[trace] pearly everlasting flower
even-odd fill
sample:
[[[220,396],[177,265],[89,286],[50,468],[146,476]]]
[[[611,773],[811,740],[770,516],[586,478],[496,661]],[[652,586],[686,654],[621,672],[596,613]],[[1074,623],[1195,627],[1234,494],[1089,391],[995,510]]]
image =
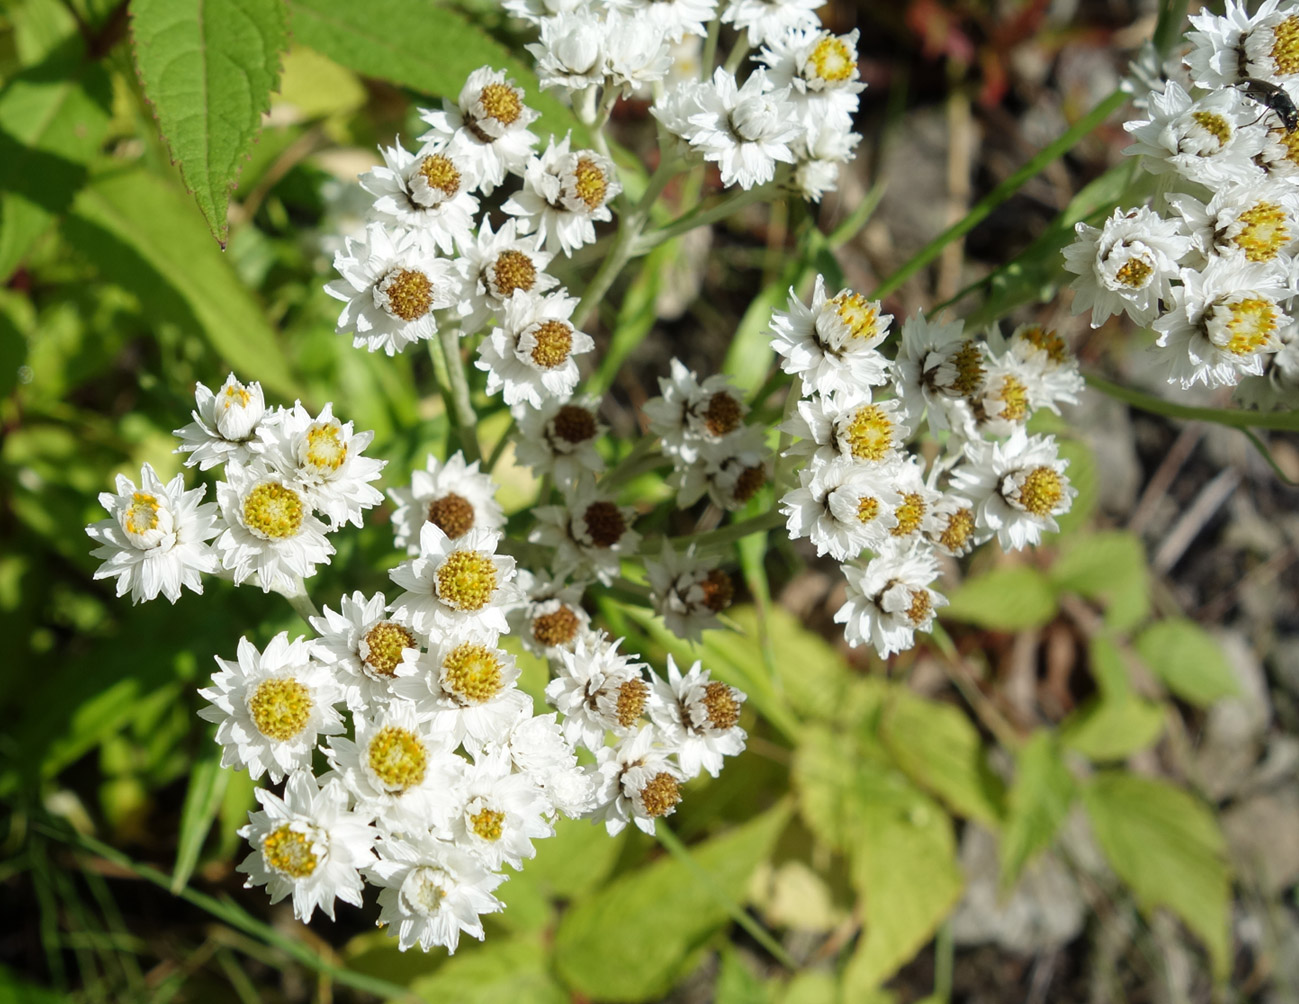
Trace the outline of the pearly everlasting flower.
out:
[[[946,598],[929,587],[937,576],[937,563],[928,548],[915,548],[905,544],[896,544],[886,548],[864,565],[853,564],[842,566],[848,585],[846,602],[835,614],[834,621],[845,625],[845,638],[853,648],[868,643],[874,646],[881,658],[913,647],[915,630],[928,631],[932,623],[935,609],[947,603]]]
[[[509,13],[516,17],[535,25],[540,24],[545,18],[583,10],[590,4],[590,0],[502,0],[501,6]]]
[[[662,451],[684,464],[693,464],[706,454],[727,450],[722,445],[728,437],[743,428],[743,420],[749,410],[740,393],[724,374],[715,374],[700,382],[694,372],[674,357],[670,363],[670,376],[658,379],[661,395],[642,405],[651,433],[661,438]]]
[[[466,160],[481,192],[488,196],[504,181],[506,174],[520,171],[538,139],[528,128],[538,117],[538,113],[524,104],[525,92],[507,78],[505,72],[484,66],[470,73],[455,104],[444,100],[442,111],[424,111],[420,117],[432,128],[418,139],[426,143],[447,142],[449,150]]]
[[[666,482],[677,489],[677,505],[682,508],[692,505],[706,494],[715,505],[727,511],[739,509],[750,501],[769,479],[769,460],[771,452],[767,447],[765,430],[757,426],[741,426],[705,449],[699,463],[678,464]]]
[[[811,30],[820,26],[816,12],[822,5],[822,0],[729,0],[722,12],[721,20],[732,25],[736,31],[747,32],[750,46],[755,47],[774,42],[793,29]]]
[[[1279,276],[1284,275],[1299,244],[1299,192],[1293,184],[1283,181],[1269,181],[1262,184],[1221,187],[1206,204],[1188,194],[1175,194],[1168,196],[1169,203],[1181,217],[1196,250],[1207,260],[1218,257],[1274,267]]]
[[[893,399],[883,401],[840,404],[823,398],[799,400],[796,413],[779,428],[797,438],[787,451],[789,455],[819,454],[826,459],[836,454],[859,463],[879,465],[892,465],[897,461],[910,430],[901,401]]]
[[[216,572],[218,559],[208,541],[219,533],[215,504],[200,504],[207,486],[185,491],[183,474],[164,484],[147,462],[142,468],[139,488],[123,474],[116,477],[116,493],[100,493],[99,502],[111,517],[86,526],[86,532],[98,545],[91,555],[104,561],[94,573],[94,579],[115,578],[117,597],[130,593],[134,603],[155,598],[161,593],[174,604],[185,587],[202,594],[201,572]]]
[[[440,637],[443,633],[473,627],[500,632],[509,630],[504,609],[518,597],[517,587],[511,582],[516,571],[513,557],[495,554],[501,536],[498,532],[480,528],[471,529],[454,540],[433,523],[425,523],[420,532],[420,550],[418,556],[390,570],[390,578],[405,590],[394,602],[394,613],[410,622],[416,630]]]
[[[685,778],[690,780],[706,770],[714,779],[719,775],[725,756],[735,756],[743,750],[747,734],[738,724],[742,705],[746,695],[725,683],[713,680],[697,660],[683,677],[670,653],[667,657],[668,678],[654,677],[653,687],[660,699],[651,709],[651,715],[664,746],[673,749]]]
[[[1245,0],[1227,0],[1224,16],[1213,15],[1207,8],[1189,18],[1195,29],[1186,35],[1192,47],[1185,60],[1197,84],[1207,89],[1228,87],[1247,77],[1276,80],[1299,73],[1299,18],[1290,2],[1278,12],[1279,0],[1265,0],[1251,18]]]
[[[196,409],[191,412],[193,422],[173,432],[182,442],[175,452],[190,454],[185,460],[185,466],[198,466],[202,471],[231,460],[248,464],[263,448],[260,433],[263,423],[274,420],[266,412],[262,387],[257,381],[244,385],[231,373],[216,395],[202,383],[195,384]]]
[[[841,167],[854,158],[862,136],[843,128],[841,124],[828,119],[807,124],[802,139],[792,145],[797,160],[790,183],[806,200],[818,203],[826,192],[836,190]]]
[[[1299,398],[1299,340],[1291,334],[1289,339],[1265,364],[1261,375],[1243,378],[1237,388],[1236,397],[1244,406],[1265,410],[1290,409]]]
[[[333,416],[332,403],[328,403],[314,420],[298,401],[265,430],[265,462],[301,487],[309,505],[325,515],[334,530],[349,522],[358,527],[362,526],[362,513],[383,501],[383,494],[370,483],[378,479],[387,461],[365,457],[364,452],[374,439],[373,431],[354,433],[352,421],[343,423]]]
[[[1029,436],[1021,429],[1003,443],[973,440],[964,444],[965,461],[952,472],[951,489],[970,500],[975,506],[978,529],[995,532],[1003,549],[1009,550],[1039,543],[1042,531],[1058,532],[1055,517],[1068,511],[1077,492],[1064,473],[1070,461],[1058,457],[1056,440],[1049,436]]]
[[[533,716],[530,710],[518,716],[502,740],[501,749],[516,770],[528,777],[535,786],[543,792],[553,808],[571,818],[578,818],[589,809],[592,796],[592,778],[578,764],[572,744],[566,739],[554,713]]]
[[[536,71],[542,89],[561,88],[570,92],[576,92],[603,82],[605,69],[605,46],[609,31],[596,9],[580,7],[576,9],[541,17],[538,21],[540,42],[524,46],[536,61]]]
[[[465,330],[470,333],[476,333],[490,316],[501,316],[505,303],[517,292],[533,295],[541,294],[555,287],[559,282],[545,271],[554,256],[539,249],[538,236],[519,234],[517,219],[510,218],[494,233],[488,221],[484,220],[475,241],[462,248],[463,257],[456,261],[464,280],[463,298],[459,309]]]
[[[825,122],[846,132],[851,130],[851,118],[858,108],[858,94],[866,87],[859,79],[857,45],[859,33],[856,29],[842,36],[816,29],[793,29],[770,40],[757,58],[766,65],[773,86],[777,88],[789,87],[789,100],[804,123]]]
[[[925,535],[930,544],[938,550],[953,557],[960,557],[970,552],[976,544],[982,543],[988,536],[987,531],[980,531],[977,524],[977,516],[973,505],[968,499],[948,492],[930,506],[931,520],[925,531]]]
[[[814,461],[798,471],[799,487],[788,492],[781,499],[780,512],[787,517],[786,526],[791,539],[809,537],[819,556],[828,553],[837,561],[849,560],[868,548],[874,550],[882,546],[898,523],[895,511],[903,502],[895,486],[895,468],[861,464],[846,458],[835,456]]]
[[[1175,171],[1189,181],[1213,187],[1228,183],[1250,184],[1262,180],[1262,171],[1252,159],[1263,150],[1266,130],[1255,121],[1258,117],[1250,102],[1233,86],[1194,99],[1174,81],[1169,81],[1162,92],[1151,93],[1149,101],[1148,118],[1128,121],[1123,125],[1136,142],[1125,150],[1125,154],[1145,156],[1145,168],[1155,174]]]
[[[292,894],[295,917],[306,923],[317,908],[333,920],[335,898],[359,907],[362,903],[363,882],[360,873],[374,861],[373,846],[376,834],[366,813],[350,810],[347,791],[334,779],[319,786],[308,770],[290,774],[282,798],[264,787],[254,791],[263,811],[250,813],[248,824],[238,831],[255,850],[236,869],[248,876],[244,888],[265,885],[274,904]]]
[[[536,852],[531,841],[554,835],[554,827],[546,816],[553,810],[544,793],[526,773],[511,773],[511,760],[502,755],[480,757],[468,772],[460,793],[461,802],[450,824],[450,831],[456,844],[474,854],[489,868],[498,869],[507,864],[516,869],[522,869],[524,859],[534,857]]]
[[[723,185],[750,189],[773,179],[777,162],[793,163],[795,159],[790,145],[801,131],[787,88],[774,88],[764,70],[754,69],[741,87],[734,76],[718,67],[710,83],[701,85],[694,96],[700,110],[688,117],[692,128],[686,137],[705,159],[719,164]]]
[[[280,632],[260,652],[246,637],[239,640],[236,662],[216,658],[220,670],[212,676],[212,687],[198,691],[210,704],[197,712],[201,718],[217,724],[216,741],[222,745],[222,767],[246,768],[254,780],[266,772],[274,784],[296,770],[310,770],[319,736],[343,733],[344,725],[334,706],[343,696],[329,667],[313,658],[312,643],[302,637],[290,642],[286,632]]]
[[[704,37],[707,32],[706,25],[716,16],[717,0],[608,0],[611,6],[622,11],[641,14],[649,24],[659,29],[666,38],[674,43],[680,41],[688,34]]]
[[[226,480],[217,484],[218,499],[226,526],[215,545],[224,568],[232,573],[236,584],[252,580],[264,590],[295,591],[301,580],[314,574],[317,566],[328,561],[335,551],[325,536],[327,526],[314,514],[308,493],[300,484],[260,464],[247,467],[231,462],[226,467]]]
[[[646,710],[652,691],[644,676],[648,667],[636,657],[617,652],[621,640],[611,641],[601,633],[588,633],[579,638],[572,651],[560,650],[553,662],[555,676],[545,688],[546,700],[565,717],[562,724],[566,741],[597,751],[603,747],[606,731],[622,737],[631,732]]]
[[[670,47],[662,28],[652,17],[651,12],[639,11],[630,16],[623,16],[616,10],[611,10],[606,17],[607,36],[605,53],[607,78],[606,86],[617,87],[623,96],[647,92],[650,86],[663,80],[672,69],[673,63]]]
[[[1113,315],[1125,312],[1138,324],[1148,325],[1158,312],[1160,299],[1168,297],[1172,279],[1177,277],[1177,264],[1189,251],[1192,242],[1182,232],[1178,220],[1164,220],[1147,207],[1131,210],[1116,209],[1100,230],[1079,221],[1075,227],[1077,240],[1064,249],[1065,269],[1080,276],[1070,284],[1075,293],[1072,309],[1075,314],[1091,309],[1091,327],[1098,327]]]
[[[549,398],[568,398],[580,379],[575,357],[594,349],[594,339],[575,328],[570,319],[578,301],[561,293],[539,296],[516,292],[505,302],[499,324],[481,344],[475,365],[488,373],[487,394],[502,392],[507,405],[523,402],[539,408]]]
[[[426,952],[441,945],[454,955],[462,932],[480,940],[485,936],[480,915],[499,912],[504,906],[492,893],[507,877],[490,871],[480,860],[454,844],[424,831],[414,830],[401,836],[387,835],[378,843],[379,860],[367,870],[368,879],[380,889],[378,900],[381,909],[377,925],[384,926],[397,938],[400,951],[417,945]]]
[[[959,433],[972,426],[972,414],[967,400],[981,391],[985,375],[986,357],[984,347],[966,334],[962,321],[943,322],[931,321],[918,312],[903,324],[894,369],[894,388],[908,422],[916,422],[927,413],[931,432],[935,434],[950,428]]]
[[[539,409],[524,404],[515,409],[518,432],[515,448],[515,461],[531,468],[538,477],[550,476],[556,484],[572,484],[605,468],[605,461],[596,448],[596,443],[607,429],[598,419],[597,403],[594,398],[579,400],[548,399]]]
[[[1042,366],[1020,359],[1009,352],[989,360],[983,386],[972,403],[976,420],[981,431],[992,436],[1007,436],[1017,429],[1023,428],[1033,413],[1042,403],[1051,401],[1047,387],[1039,378]]]
[[[553,658],[562,650],[571,650],[589,626],[590,618],[581,605],[583,588],[581,584],[565,585],[565,579],[544,573],[535,574],[520,569],[518,582],[525,598],[509,612],[510,628],[527,649],[542,657]]]
[[[1034,407],[1045,407],[1057,413],[1059,402],[1075,404],[1086,385],[1078,369],[1078,363],[1064,338],[1057,331],[1032,323],[1018,326],[1009,339],[1008,351],[1016,359],[1032,368],[1037,386],[1043,396],[1034,402]]]
[[[470,192],[477,186],[466,158],[437,144],[429,144],[413,154],[401,146],[380,149],[385,164],[359,176],[359,185],[376,198],[371,211],[374,219],[391,227],[416,231],[447,256],[472,239],[479,202]]]
[[[891,472],[894,487],[899,496],[899,501],[892,514],[896,524],[888,530],[890,537],[895,540],[910,538],[914,539],[935,529],[935,523],[933,509],[942,495],[926,483],[921,462],[915,455],[907,455]]]
[[[613,218],[607,204],[622,191],[613,163],[605,156],[590,150],[569,151],[569,137],[565,136],[557,145],[552,138],[545,152],[528,162],[523,173],[523,186],[501,208],[518,218],[520,232],[535,233],[549,252],[570,255],[578,248],[596,241],[594,222],[607,222]]]
[[[346,302],[337,322],[337,332],[354,331],[353,346],[393,355],[418,341],[430,338],[438,329],[433,311],[459,303],[460,281],[448,260],[438,257],[416,231],[390,230],[380,223],[371,223],[362,237],[346,239],[346,249],[335,255],[334,266],[342,277],[326,285],[325,289],[332,297]]]
[[[557,548],[552,569],[555,574],[591,576],[608,586],[619,573],[622,558],[633,556],[642,536],[631,528],[636,514],[632,507],[618,505],[596,486],[585,485],[578,487],[562,506],[543,506],[534,510],[535,526],[528,540]]]
[[[807,392],[827,396],[870,397],[869,387],[889,382],[891,364],[876,348],[887,336],[892,315],[884,314],[879,301],[871,301],[849,289],[842,290],[833,297],[827,298],[823,276],[818,274],[810,305],[805,306],[791,287],[786,310],[773,312],[771,324],[773,348],[780,357],[782,371],[801,377]]]
[[[703,631],[722,627],[717,616],[729,607],[734,595],[734,585],[730,576],[715,562],[696,557],[693,545],[683,552],[677,552],[665,538],[658,560],[645,559],[646,574],[651,588],[650,604],[663,619],[668,631],[679,638],[697,642],[701,640]]]
[[[504,525],[505,517],[495,497],[497,486],[488,473],[480,473],[478,460],[466,465],[463,453],[458,451],[442,463],[431,454],[427,457],[425,469],[412,471],[410,486],[389,489],[388,494],[397,507],[392,516],[395,545],[413,555],[419,554],[421,529],[427,523],[432,523],[453,540],[476,528],[494,530]]]
[[[313,654],[316,659],[332,668],[337,682],[342,688],[345,702],[352,712],[362,712],[387,701],[393,696],[393,685],[405,666],[412,665],[421,654],[421,640],[411,627],[389,616],[384,593],[377,593],[367,598],[360,590],[340,598],[338,612],[325,605],[320,616],[310,618],[310,624],[320,637],[313,643]]]
[[[671,751],[660,744],[661,735],[653,725],[645,725],[615,746],[603,747],[596,751],[594,803],[599,807],[592,813],[593,819],[603,821],[610,836],[618,834],[630,821],[648,835],[654,835],[656,820],[674,812],[681,798],[680,785],[685,780],[682,770],[668,758]]]

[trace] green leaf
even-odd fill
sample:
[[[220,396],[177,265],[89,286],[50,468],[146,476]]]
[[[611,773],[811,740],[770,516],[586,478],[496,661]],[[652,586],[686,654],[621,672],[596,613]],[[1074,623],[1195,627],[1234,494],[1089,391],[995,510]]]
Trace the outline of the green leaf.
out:
[[[897,688],[886,702],[880,725],[880,738],[899,766],[913,781],[940,798],[959,815],[978,820],[994,828],[999,826],[1002,816],[1003,785],[988,767],[978,732],[964,712],[951,705],[927,700]]]
[[[182,810],[176,860],[172,877],[172,892],[176,893],[188,883],[212,825],[222,806],[227,785],[232,771],[221,766],[221,747],[212,742],[213,749],[194,763]]]
[[[1121,760],[1153,744],[1162,733],[1165,722],[1165,710],[1161,705],[1130,695],[1122,697],[1098,699],[1068,718],[1060,729],[1060,740],[1068,747],[1097,762]]]
[[[784,805],[775,807],[754,820],[692,848],[694,859],[714,880],[711,888],[697,881],[694,870],[678,859],[662,859],[613,881],[590,898],[579,903],[565,914],[554,937],[554,963],[559,974],[574,991],[605,1002],[648,1001],[661,997],[672,987],[678,968],[690,951],[726,922],[729,913],[716,896],[740,899],[756,866],[766,858],[790,816]]]
[[[999,846],[1001,882],[1003,890],[1013,887],[1026,864],[1036,855],[1051,844],[1068,811],[1074,792],[1074,781],[1062,758],[1055,740],[1050,731],[1038,730],[1016,754],[1016,774],[1007,798],[1008,811]]]
[[[940,609],[940,616],[994,630],[1015,631],[1044,625],[1054,618],[1057,609],[1054,591],[1045,575],[1036,569],[1025,565],[997,567],[987,573],[968,579],[949,596],[949,606]]]
[[[1084,526],[1096,507],[1099,496],[1097,465],[1093,451],[1082,441],[1065,437],[1060,437],[1058,455],[1070,462],[1065,472],[1071,484],[1078,492],[1069,511],[1056,518],[1061,535],[1067,535]]]
[[[714,990],[713,1004],[770,1004],[772,985],[766,982],[749,968],[741,954],[728,944],[720,953],[720,966]]]
[[[1154,624],[1141,633],[1135,641],[1135,646],[1142,659],[1174,694],[1200,707],[1205,707],[1222,698],[1239,694],[1239,688],[1230,665],[1220,646],[1207,631],[1187,619],[1168,619]]]
[[[1058,590],[1073,592],[1103,603],[1106,609],[1105,623],[1115,630],[1127,630],[1144,620],[1149,611],[1149,585],[1144,547],[1136,535],[1126,531],[1114,531],[1073,537],[1048,574]]]
[[[280,55],[287,46],[288,32],[284,6],[279,0],[131,0],[131,31],[138,74],[169,150],[213,235],[224,248],[229,234],[227,215],[229,196],[260,128],[262,116],[270,109],[270,95],[278,80]]]
[[[354,71],[428,94],[456,99],[470,72],[484,65],[503,70],[526,93],[525,102],[542,116],[532,128],[543,136],[547,130],[561,136],[571,129],[576,145],[589,142],[589,132],[558,99],[542,91],[534,73],[503,46],[449,8],[431,0],[370,0],[362,5],[350,0],[289,0],[295,41],[305,44]]]
[[[1226,977],[1231,959],[1228,921],[1231,898],[1229,872],[1224,857],[1224,842],[1210,810],[1187,793],[1164,782],[1119,772],[1101,774],[1081,791],[1096,839],[1114,871],[1132,890],[1140,906],[1148,911],[1160,905],[1169,908],[1206,944],[1217,979]]]
[[[130,171],[101,178],[79,192],[64,228],[69,240],[97,265],[105,277],[135,292],[148,317],[200,331],[223,361],[245,379],[260,380],[266,389],[291,400],[301,395],[287,361],[258,303],[244,286],[178,191],[143,171]],[[213,379],[219,384],[224,375],[214,374]]]
[[[547,954],[539,939],[516,938],[512,940],[493,940],[480,947],[462,942],[462,949],[438,968],[432,975],[418,977],[410,983],[411,991],[422,999],[439,1004],[496,1004],[502,1000],[514,1004],[568,1004],[570,997],[549,972]]]
[[[98,63],[87,60],[79,37],[70,38],[54,50],[39,64],[16,74],[0,92],[0,281],[8,278],[40,235],[68,208],[74,195],[87,179],[87,164],[98,151],[108,130],[112,90],[108,75]]]
[[[838,981],[832,973],[815,969],[804,969],[795,973],[778,997],[778,1004],[838,1004],[840,999]]]

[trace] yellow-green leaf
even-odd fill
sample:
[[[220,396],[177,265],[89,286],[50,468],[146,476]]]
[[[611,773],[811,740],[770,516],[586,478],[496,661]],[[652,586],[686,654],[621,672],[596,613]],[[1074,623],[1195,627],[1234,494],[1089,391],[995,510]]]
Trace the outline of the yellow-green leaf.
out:
[[[1232,670],[1222,649],[1209,633],[1189,620],[1178,618],[1157,622],[1140,634],[1135,643],[1137,651],[1146,664],[1174,694],[1200,707],[1206,707],[1215,701],[1239,693],[1239,688]]]
[[[1067,813],[1074,794],[1074,781],[1062,758],[1055,740],[1050,732],[1038,730],[1016,754],[1016,773],[1007,798],[1007,818],[1001,834],[999,851],[1002,888],[1007,889],[1014,885],[1026,864],[1053,841]]]

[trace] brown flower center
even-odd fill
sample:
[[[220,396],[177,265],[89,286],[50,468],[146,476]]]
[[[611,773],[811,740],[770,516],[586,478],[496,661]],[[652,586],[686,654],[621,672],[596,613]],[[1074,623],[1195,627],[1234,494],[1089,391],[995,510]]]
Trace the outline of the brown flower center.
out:
[[[621,540],[627,529],[627,525],[621,510],[615,503],[605,500],[590,503],[584,514],[584,519],[588,533],[596,547],[613,547]]]
[[[465,498],[453,492],[429,502],[426,521],[433,523],[451,539],[458,539],[475,526],[475,513],[472,504]]]

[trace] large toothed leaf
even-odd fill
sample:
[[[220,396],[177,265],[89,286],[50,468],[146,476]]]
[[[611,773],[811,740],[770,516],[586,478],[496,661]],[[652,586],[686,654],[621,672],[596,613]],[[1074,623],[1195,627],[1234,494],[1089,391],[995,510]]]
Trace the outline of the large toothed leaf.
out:
[[[214,236],[224,246],[228,233],[227,211],[229,196],[256,136],[278,78],[280,57],[288,42],[286,12],[282,0],[131,0],[131,26],[137,70],[167,145]]]

